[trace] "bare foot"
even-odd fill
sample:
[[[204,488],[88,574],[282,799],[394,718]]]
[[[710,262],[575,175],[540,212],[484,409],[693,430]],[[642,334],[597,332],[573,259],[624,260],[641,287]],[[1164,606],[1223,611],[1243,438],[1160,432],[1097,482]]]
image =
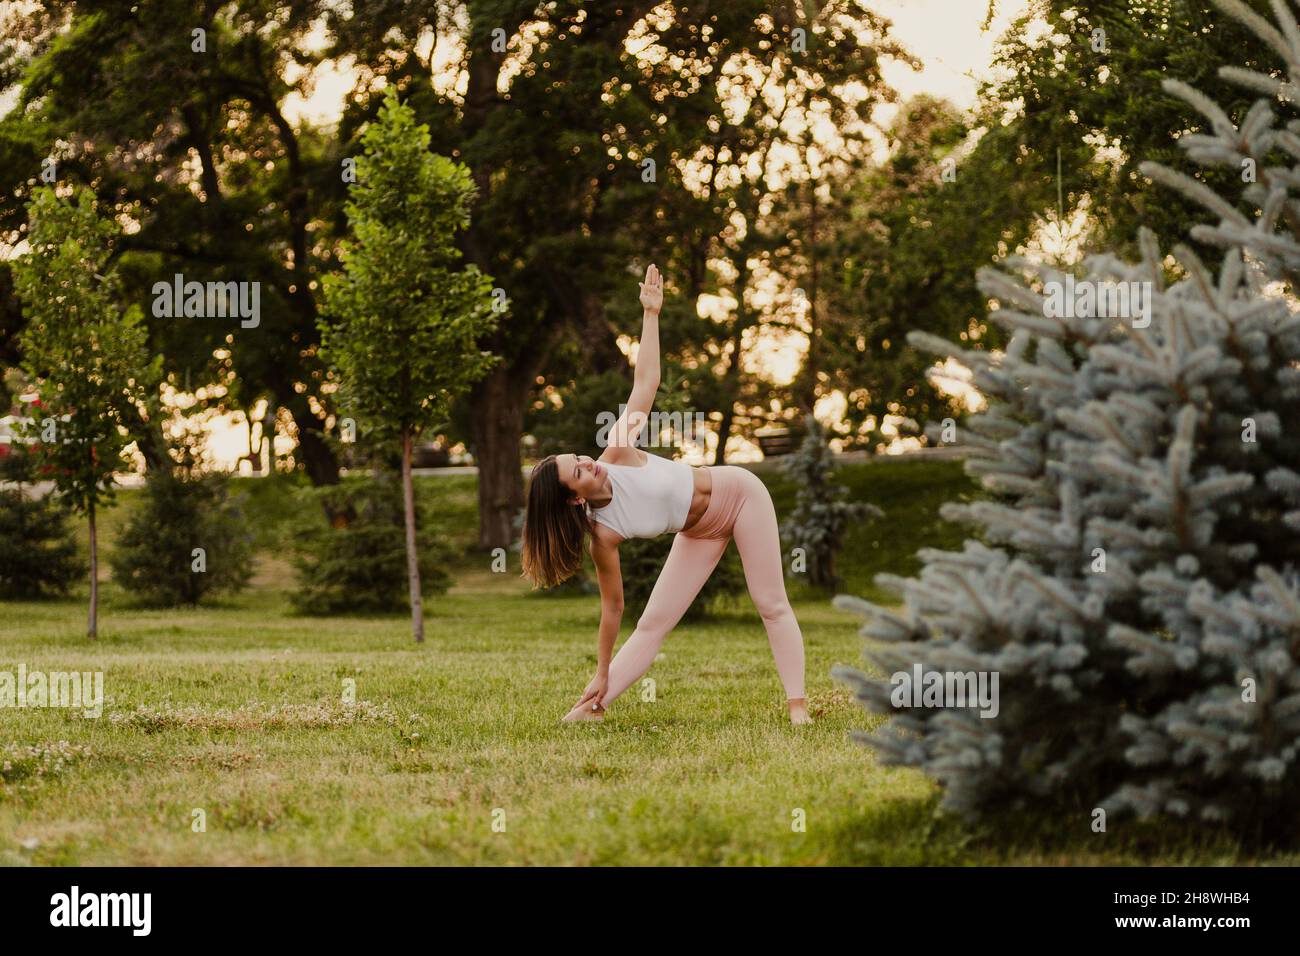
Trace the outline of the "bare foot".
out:
[[[568,722],[602,720],[607,711],[598,704],[592,703],[587,704],[575,706],[566,716],[562,718],[562,722]]]
[[[814,723],[812,719],[807,712],[806,703],[806,699],[801,698],[788,700],[788,705],[790,718],[792,725],[801,725]]]

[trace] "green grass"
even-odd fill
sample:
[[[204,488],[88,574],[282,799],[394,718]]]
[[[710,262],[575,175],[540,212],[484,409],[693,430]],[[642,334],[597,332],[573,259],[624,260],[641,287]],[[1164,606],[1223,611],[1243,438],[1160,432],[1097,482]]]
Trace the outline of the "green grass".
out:
[[[0,773],[0,864],[898,864],[1244,862],[1254,859],[1225,841],[1129,825],[1103,836],[1020,819],[971,827],[937,812],[935,785],[914,771],[883,767],[848,732],[874,723],[827,674],[834,663],[859,663],[858,619],[833,609],[825,598],[791,591],[806,640],[812,727],[790,727],[760,619],[747,602],[672,633],[650,674],[657,686],[653,703],[630,688],[602,724],[562,725],[558,722],[592,673],[599,608],[593,598],[537,596],[514,574],[492,574],[487,556],[475,553],[473,478],[421,481],[421,493],[462,554],[452,592],[427,602],[427,644],[413,645],[405,617],[296,618],[288,608],[281,528],[293,503],[291,481],[249,481],[249,511],[268,547],[252,589],[217,606],[177,611],[139,610],[108,582],[97,644],[84,639],[84,600],[0,603],[0,669],[103,671],[106,713],[90,720],[61,709],[0,710],[0,747],[71,744],[67,757],[12,759]],[[910,551],[920,544],[952,544],[950,530],[934,533],[937,502],[971,490],[951,461],[846,466],[841,479],[888,514],[851,539],[842,570],[859,594],[876,570],[909,570]],[[109,534],[133,503],[128,492],[104,521]],[[779,509],[789,508],[789,488],[770,475]],[[356,706],[343,704],[345,681],[355,681]],[[206,832],[192,830],[193,811],[206,814]]]

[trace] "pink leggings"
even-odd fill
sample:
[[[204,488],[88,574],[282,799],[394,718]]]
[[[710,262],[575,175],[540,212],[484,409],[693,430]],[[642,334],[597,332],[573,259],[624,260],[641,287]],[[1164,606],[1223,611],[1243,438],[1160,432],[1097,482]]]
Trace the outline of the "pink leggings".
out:
[[[710,466],[712,485],[709,505],[697,524],[684,532],[678,532],[646,606],[634,630],[610,663],[608,687],[601,701],[607,706],[648,670],[668,634],[678,622],[716,566],[733,535],[741,557],[749,593],[764,622],[778,672],[788,699],[804,698],[804,650],[801,632],[785,590],[778,527],[774,506],[762,480],[747,469],[735,466]]]

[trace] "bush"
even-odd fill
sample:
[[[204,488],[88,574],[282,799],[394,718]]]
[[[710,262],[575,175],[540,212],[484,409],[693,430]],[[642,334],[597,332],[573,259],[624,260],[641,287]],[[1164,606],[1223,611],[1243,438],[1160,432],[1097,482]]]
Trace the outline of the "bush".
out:
[[[242,498],[230,495],[230,479],[223,475],[180,477],[166,470],[150,473],[140,502],[114,544],[110,560],[114,580],[142,603],[159,606],[196,605],[209,594],[237,592],[246,586],[252,575],[252,536],[242,508]]]
[[[0,596],[27,599],[66,594],[74,581],[85,575],[87,565],[79,558],[77,541],[69,526],[70,511],[54,493],[38,498],[26,495],[20,485],[31,480],[32,463],[26,446],[15,442],[0,463],[0,480],[18,482],[19,488],[0,491]]]
[[[812,415],[807,415],[805,426],[805,435],[796,453],[782,463],[785,474],[796,485],[796,507],[779,528],[787,553],[796,548],[803,549],[808,583],[813,587],[827,591],[839,588],[843,581],[836,568],[836,557],[843,545],[843,538],[850,526],[871,517],[881,517],[882,511],[869,503],[845,501],[848,490],[834,481],[835,461],[822,427]]]
[[[623,541],[618,547],[624,594],[624,619],[635,621],[645,608],[663,566],[671,549],[674,536],[670,534],[651,539],[633,538]],[[715,569],[683,616],[682,621],[698,620],[707,616],[719,602],[745,592],[746,584],[734,541],[730,543]]]
[[[397,612],[409,609],[403,506],[400,483],[392,476],[385,474],[378,478],[350,478],[338,485],[299,490],[303,516],[297,524],[293,560],[299,582],[289,600],[298,611],[309,615],[354,612]],[[446,568],[453,557],[450,548],[423,532],[417,535],[422,595],[443,594],[452,582]],[[417,498],[417,529],[425,527]]]

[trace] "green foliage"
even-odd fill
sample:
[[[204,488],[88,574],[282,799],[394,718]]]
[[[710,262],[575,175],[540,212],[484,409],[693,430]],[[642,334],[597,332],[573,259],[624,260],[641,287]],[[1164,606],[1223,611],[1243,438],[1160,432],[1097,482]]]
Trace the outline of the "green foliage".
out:
[[[581,376],[569,387],[557,387],[560,406],[544,397],[535,398],[524,425],[526,432],[534,437],[537,443],[530,451],[533,457],[539,459],[550,454],[572,453],[597,458],[604,452],[596,443],[598,415],[615,410],[627,399],[630,385],[625,370],[612,370]]]
[[[300,515],[294,533],[292,561],[298,575],[297,589],[289,598],[300,613],[321,615],[356,612],[397,612],[407,607],[406,551],[404,537],[404,514],[400,484],[389,474],[372,479],[345,479],[340,485],[299,489]],[[440,540],[427,533],[418,537],[419,566],[422,594],[441,594],[452,584],[447,569],[453,554]],[[426,527],[417,507],[417,527]]]
[[[1001,331],[984,320],[986,301],[976,285],[975,272],[1028,239],[1042,209],[1056,198],[1049,176],[1029,166],[1015,131],[991,123],[972,150],[965,145],[976,131],[974,120],[945,101],[918,95],[905,103],[887,133],[890,151],[885,160],[866,169],[832,191],[833,202],[826,214],[825,257],[836,265],[819,300],[821,366],[828,378],[826,388],[839,388],[850,398],[844,416],[851,435],[866,429],[868,447],[888,439],[879,430],[891,414],[919,422],[964,414],[959,402],[941,394],[925,376],[934,357],[908,344],[906,333],[918,329],[991,347],[1001,346]]]
[[[179,476],[166,469],[150,473],[141,499],[116,539],[110,560],[114,581],[144,604],[160,606],[195,605],[211,594],[238,592],[244,588],[253,574],[253,533],[239,497],[231,494],[230,479],[223,475]]]
[[[624,606],[624,620],[635,622],[645,608],[672,546],[674,535],[662,535],[653,539],[633,538],[623,541],[619,546],[619,559],[623,582]],[[738,553],[732,542],[727,548],[715,569],[683,616],[682,621],[693,621],[703,619],[719,604],[746,591],[746,584]]]
[[[330,54],[306,40],[322,23],[323,10],[316,2],[288,8],[241,0],[205,12],[186,0],[162,0],[130,9],[100,2],[32,7],[16,16],[26,42],[0,46],[0,72],[20,85],[19,104],[0,120],[0,185],[6,195],[25,200],[45,157],[57,158],[58,183],[92,187],[103,205],[117,206],[139,226],[118,245],[125,301],[147,302],[154,283],[180,272],[193,279],[261,282],[261,322],[257,329],[241,329],[237,321],[177,321],[145,315],[151,343],[165,358],[165,372],[179,388],[204,384],[222,370],[236,375],[221,401],[247,409],[265,395],[292,414],[301,444],[293,457],[318,480],[333,477],[312,402],[330,403],[316,348],[317,278],[332,261],[344,189],[338,165],[349,144],[285,113],[285,100],[298,93],[310,96],[314,67]],[[0,203],[0,229],[21,228],[20,203]],[[151,447],[148,421],[138,418],[127,422],[143,451]],[[205,27],[207,52],[193,52],[191,30]],[[219,368],[212,351],[221,347],[231,352]]]
[[[129,439],[121,431],[130,411],[143,406],[158,375],[158,365],[150,360],[138,305],[120,311],[121,285],[115,269],[111,267],[112,242],[118,231],[114,220],[99,213],[89,190],[78,190],[71,202],[59,199],[53,189],[38,189],[30,205],[29,251],[13,263],[15,286],[30,321],[20,337],[24,369],[38,385],[45,417],[33,431],[44,443],[43,459],[64,500],[79,511],[89,511],[111,493],[114,471],[121,466],[121,454]]]
[[[344,269],[323,279],[322,356],[339,373],[341,405],[356,417],[359,430],[391,436],[415,435],[446,418],[448,403],[486,373],[496,359],[477,348],[477,338],[497,327],[491,299],[492,281],[472,265],[462,265],[454,236],[467,225],[474,187],[466,168],[429,151],[429,128],[415,123],[414,111],[391,90],[377,117],[361,139],[366,153],[356,161],[357,181],[351,188],[346,210],[353,237],[342,253]]]
[[[79,558],[77,542],[69,526],[69,509],[54,493],[34,498],[25,492],[22,485],[33,480],[36,468],[32,459],[39,453],[20,443],[13,443],[8,454],[0,458],[0,481],[15,482],[19,487],[0,490],[0,596],[24,599],[66,594],[75,580],[86,573],[85,563]]]
[[[847,529],[869,517],[883,517],[881,510],[870,503],[846,501],[847,489],[833,480],[835,462],[821,424],[810,414],[805,417],[805,436],[797,451],[782,463],[786,474],[797,487],[795,508],[781,524],[780,529],[785,553],[789,555],[793,549],[802,549],[808,583],[815,588],[830,590],[839,588],[843,581],[836,569],[836,557],[842,547]]]
[[[1139,228],[1150,229],[1163,245],[1185,240],[1202,215],[1196,202],[1171,192],[1153,196],[1138,168],[1143,161],[1177,162],[1177,136],[1197,123],[1194,111],[1162,90],[1161,83],[1173,75],[1197,87],[1234,114],[1250,105],[1251,95],[1217,73],[1225,61],[1260,70],[1260,49],[1242,24],[1222,14],[1210,0],[1035,0],[1001,39],[992,64],[997,78],[982,89],[983,123],[995,129],[1009,118],[1000,150],[1009,161],[1017,152],[1024,174],[1053,180],[1051,207],[1055,207],[1058,152],[1060,157],[1060,195],[1065,215],[1085,207],[1091,220],[1085,248],[1135,255]],[[1198,175],[1221,195],[1238,196],[1243,185],[1239,169],[1203,167]],[[1268,18],[1270,0],[1244,0],[1245,6]]]

